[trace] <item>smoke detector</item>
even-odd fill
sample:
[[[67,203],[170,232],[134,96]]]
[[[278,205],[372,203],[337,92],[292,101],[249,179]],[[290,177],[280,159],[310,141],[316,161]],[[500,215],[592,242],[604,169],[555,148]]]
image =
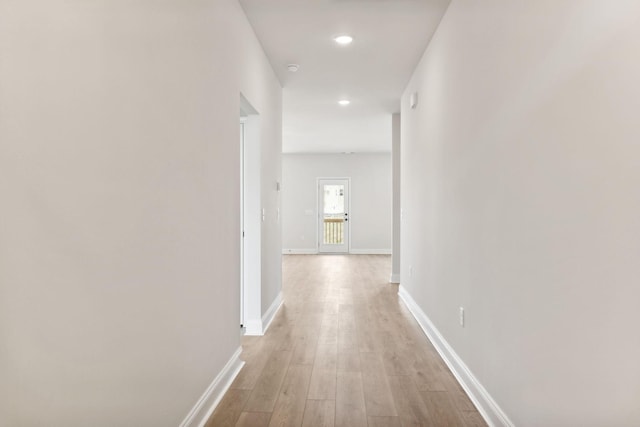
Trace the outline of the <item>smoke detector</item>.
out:
[[[294,73],[298,71],[299,69],[299,65],[297,64],[288,64],[287,67],[288,71]]]

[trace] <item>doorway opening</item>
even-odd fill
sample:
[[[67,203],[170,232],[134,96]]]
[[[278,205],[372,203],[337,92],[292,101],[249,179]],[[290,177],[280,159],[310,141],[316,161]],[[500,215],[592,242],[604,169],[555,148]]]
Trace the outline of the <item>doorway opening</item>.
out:
[[[257,111],[244,96],[240,95],[240,197],[240,228],[239,232],[240,240],[240,324],[244,333],[248,335],[255,335],[257,327],[261,324],[261,223],[260,142],[260,117]]]
[[[350,249],[350,226],[351,224],[349,216],[350,206],[349,198],[350,188],[350,178],[318,178],[318,253],[349,253]]]
[[[241,108],[240,117],[240,326],[244,331],[244,311],[245,289],[244,273],[245,267],[245,258],[244,254],[245,250],[244,246],[245,230],[245,219],[244,221],[245,214],[244,210],[245,206],[244,196],[245,192],[244,185],[245,187],[244,154],[245,149],[244,134],[244,124],[247,117]]]

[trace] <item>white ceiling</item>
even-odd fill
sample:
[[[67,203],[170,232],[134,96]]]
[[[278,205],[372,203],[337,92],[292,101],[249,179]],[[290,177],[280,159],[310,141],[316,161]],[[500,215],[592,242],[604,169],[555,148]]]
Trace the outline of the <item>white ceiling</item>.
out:
[[[391,114],[399,111],[401,94],[445,11],[450,0],[239,0],[243,7],[283,87],[283,151],[323,153],[332,152],[382,152],[391,150]],[[354,37],[353,44],[346,46],[339,46],[332,38],[343,33]],[[289,72],[286,67],[290,63],[300,64],[300,69],[295,73]],[[348,98],[352,103],[347,106],[339,106],[337,100]]]

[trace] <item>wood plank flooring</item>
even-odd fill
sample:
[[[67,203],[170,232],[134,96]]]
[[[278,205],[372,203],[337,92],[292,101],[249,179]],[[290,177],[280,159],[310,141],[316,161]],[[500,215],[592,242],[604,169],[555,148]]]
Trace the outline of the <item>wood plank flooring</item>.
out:
[[[285,255],[283,259],[283,294],[285,302],[264,337],[244,337],[242,358],[246,364],[205,426],[258,426],[348,427],[369,426],[433,426],[480,427],[486,424],[397,295],[398,286],[387,283],[390,273],[390,257],[382,255]]]

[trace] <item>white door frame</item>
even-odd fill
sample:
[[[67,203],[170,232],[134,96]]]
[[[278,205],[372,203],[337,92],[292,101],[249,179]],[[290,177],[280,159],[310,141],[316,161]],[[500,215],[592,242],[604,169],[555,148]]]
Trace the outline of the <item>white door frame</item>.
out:
[[[260,138],[260,116],[245,97],[240,94],[240,116],[244,116],[244,147],[242,159],[244,172],[243,177],[243,210],[242,214],[244,237],[241,235],[243,250],[243,264],[242,269],[243,291],[241,303],[241,309],[245,334],[250,335],[258,335],[262,334],[261,285],[262,274],[261,269],[261,238],[262,228],[260,167],[261,161]]]
[[[318,253],[350,253],[351,249],[351,225],[352,221],[351,210],[351,177],[318,177],[316,180],[316,189],[317,193],[316,198],[317,207],[316,211],[318,215],[316,219],[316,240]],[[347,213],[349,214],[348,221],[345,232],[347,243],[345,252],[339,252],[321,251],[321,240],[320,233],[322,228],[320,224],[323,213],[323,204],[320,199],[321,195],[320,189],[321,181],[346,181],[347,195]]]
[[[240,324],[242,328],[244,328],[245,318],[244,320],[245,302],[245,228],[245,174],[245,168],[244,164],[245,160],[245,136],[244,127],[247,117],[241,114],[240,121],[240,216],[240,237],[241,241],[240,246]]]

